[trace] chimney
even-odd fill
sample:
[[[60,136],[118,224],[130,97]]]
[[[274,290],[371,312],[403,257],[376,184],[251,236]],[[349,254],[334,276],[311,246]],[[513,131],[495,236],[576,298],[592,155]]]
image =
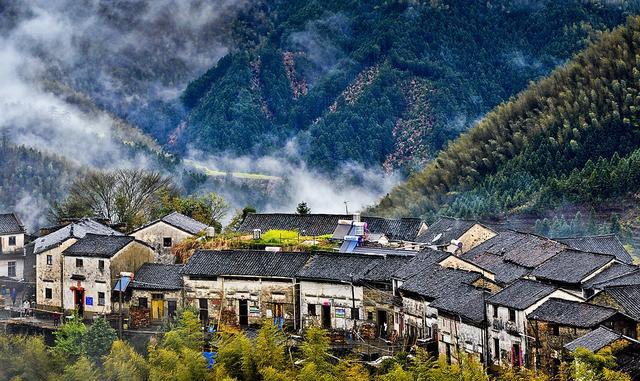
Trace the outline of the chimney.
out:
[[[353,213],[353,222],[360,222],[361,220],[361,218],[360,213],[356,212],[357,213]]]

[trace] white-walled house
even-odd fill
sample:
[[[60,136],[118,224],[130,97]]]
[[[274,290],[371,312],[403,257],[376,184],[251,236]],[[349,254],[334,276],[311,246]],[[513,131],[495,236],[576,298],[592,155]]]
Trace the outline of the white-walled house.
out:
[[[79,239],[90,233],[104,235],[122,235],[122,234],[91,219],[81,219],[52,232],[44,236],[37,238],[34,242],[34,254],[36,257],[36,302],[38,308],[56,311],[63,311],[63,299],[62,294],[64,289],[63,278],[63,271],[64,265],[63,256],[63,252],[72,245]]]
[[[192,237],[204,231],[211,235],[213,230],[205,224],[177,212],[173,212],[161,218],[135,230],[129,234],[137,239],[145,242],[154,247],[157,254],[156,263],[174,264],[175,259],[171,252],[172,247],[187,238]]]
[[[520,279],[493,296],[487,298],[487,307],[488,335],[490,359],[495,365],[508,365],[517,367],[529,363],[529,350],[527,346],[527,315],[548,300],[553,298],[576,301],[583,301],[580,297],[551,285],[525,279]]]
[[[497,233],[490,228],[481,224],[476,221],[447,217],[441,217],[417,237],[416,242],[420,243],[431,248],[456,254],[460,254],[468,251],[488,240],[496,236]]]
[[[7,214],[0,214],[0,277],[4,277],[16,280],[20,280],[24,278],[25,255],[24,251],[25,239],[25,229],[19,218],[13,213]]]

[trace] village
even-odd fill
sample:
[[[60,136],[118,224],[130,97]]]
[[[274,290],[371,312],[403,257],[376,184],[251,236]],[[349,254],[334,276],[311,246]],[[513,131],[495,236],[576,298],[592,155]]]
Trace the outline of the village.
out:
[[[471,355],[489,368],[502,366],[540,370],[555,374],[579,346],[594,352],[614,347],[619,369],[640,380],[640,269],[615,234],[553,239],[492,224],[444,217],[429,225],[417,218],[391,219],[360,215],[248,213],[225,246],[212,228],[176,211],[125,234],[108,226],[107,222],[89,218],[64,221],[58,226],[43,228],[36,237],[28,234],[18,215],[12,213],[0,215],[0,324],[7,333],[49,333],[76,315],[88,322],[105,316],[122,338],[155,333],[181,309],[196,308],[203,331],[214,332],[223,324],[251,332],[268,320],[291,336],[303,335],[310,326],[327,329],[335,353],[354,353],[372,365],[399,352],[421,348],[454,364]],[[186,258],[175,249],[189,240],[192,250]],[[206,245],[216,239],[218,250]]]

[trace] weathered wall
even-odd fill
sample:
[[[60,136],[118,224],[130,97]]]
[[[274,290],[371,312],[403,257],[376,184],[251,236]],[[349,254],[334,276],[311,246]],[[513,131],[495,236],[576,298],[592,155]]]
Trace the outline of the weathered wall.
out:
[[[8,235],[0,235],[0,252],[12,252],[16,250],[20,249],[24,247],[24,234],[12,234]],[[16,237],[16,245],[9,245],[9,241],[10,237]]]
[[[493,237],[496,236],[496,233],[490,230],[479,224],[475,224],[475,225],[461,236],[459,240],[463,245],[462,251],[466,252]]]
[[[85,315],[98,314],[106,314],[112,312],[111,293],[112,286],[110,279],[109,258],[101,258],[64,256],[63,287],[63,302],[64,310],[70,311],[75,309],[75,301],[73,287],[80,287],[84,288],[84,305]],[[105,298],[104,305],[99,305],[98,292],[105,293]],[[104,261],[105,265],[104,271],[100,271],[98,265],[100,260]],[[76,259],[82,259],[83,263],[83,267],[76,267]],[[71,277],[85,276],[85,280],[72,280]],[[87,298],[91,298],[93,304],[87,305]]]
[[[180,242],[186,238],[191,237],[192,235],[165,223],[165,222],[160,221],[130,234],[135,237],[135,238],[145,242],[152,246],[155,250],[157,254],[155,260],[158,263],[172,264],[175,263],[175,259],[171,251],[171,247],[163,247],[163,240],[166,236],[172,239],[172,246]]]
[[[51,249],[37,254],[36,257],[36,299],[38,308],[53,310],[61,310],[63,305],[62,296],[62,275],[63,259],[62,252],[78,240],[74,238],[66,240],[60,245]],[[45,288],[52,288],[52,299],[45,299]],[[52,265],[47,265],[47,255],[52,255]]]
[[[450,358],[452,362],[459,362],[460,356],[465,353],[474,355],[481,359],[484,352],[483,337],[483,329],[460,321],[458,318],[451,317],[440,314],[438,317],[438,339],[439,337],[438,350],[440,355],[447,355],[447,347],[449,347]]]
[[[0,277],[9,277],[9,263],[14,261],[15,265],[15,276],[11,276],[11,278],[21,280],[24,276],[24,256],[16,256],[12,255],[0,254]],[[8,257],[3,259],[3,256]]]
[[[363,315],[363,301],[364,295],[362,286],[355,285],[352,292],[352,286],[349,284],[327,283],[310,281],[305,280],[300,282],[301,304],[302,317],[304,326],[321,326],[322,321],[321,311],[323,306],[330,306],[331,328],[348,330],[353,329],[354,321],[351,317],[351,308],[355,305],[359,310],[360,319],[367,317]],[[317,316],[308,316],[308,304],[316,305]]]

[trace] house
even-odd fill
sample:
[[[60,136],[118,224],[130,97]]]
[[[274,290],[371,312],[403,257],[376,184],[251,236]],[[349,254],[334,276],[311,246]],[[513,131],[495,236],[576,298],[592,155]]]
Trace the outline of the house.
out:
[[[304,215],[283,213],[253,213],[247,215],[237,231],[251,234],[255,231],[266,232],[270,230],[281,230],[296,231],[305,236],[314,236],[333,235],[338,225],[340,220],[359,221],[366,224],[366,234],[384,236],[389,240],[414,242],[417,236],[427,229],[426,225],[420,218],[411,218],[389,219],[377,217],[344,214],[308,214]]]
[[[636,333],[635,337],[640,337],[640,284],[636,284],[634,285],[612,286],[606,287],[599,293],[591,297],[588,301],[593,304],[614,308],[622,312],[632,318],[636,321]]]
[[[610,282],[614,282],[618,279],[624,279],[623,276],[632,274],[640,269],[637,266],[620,262],[616,262],[606,268],[582,284],[582,287],[585,293],[585,296],[590,297],[597,293],[607,286]]]
[[[173,318],[178,308],[183,306],[183,284],[182,273],[183,265],[177,264],[144,263],[134,275],[134,277],[129,286],[131,290],[131,301],[130,310],[139,310],[147,320],[158,321],[169,320]]]
[[[489,296],[486,300],[488,339],[491,363],[498,365],[522,366],[530,363],[526,337],[527,333],[527,315],[539,306],[551,298],[563,299],[577,301],[583,301],[578,296],[550,285],[526,279],[519,279],[493,296]]]
[[[529,275],[540,281],[553,284],[563,288],[585,298],[589,296],[585,284],[600,273],[618,262],[614,255],[609,255],[584,252],[572,249],[564,249],[554,256],[550,258],[534,269]]]
[[[0,214],[0,277],[16,280],[21,280],[24,278],[25,256],[24,245],[25,247],[25,230],[24,226],[18,217],[13,213],[7,214]]]
[[[221,323],[244,327],[251,325],[260,325],[263,319],[273,319],[277,325],[298,328],[300,312],[296,297],[297,282],[295,277],[311,255],[304,253],[274,252],[251,250],[225,250],[221,251],[199,250],[191,257],[182,270],[184,286],[185,305],[199,308],[200,318],[204,325]]]
[[[603,326],[589,332],[564,346],[565,350],[573,353],[579,348],[584,348],[594,353],[597,353],[605,349],[610,349],[615,357],[617,365],[617,370],[621,371],[629,375],[632,380],[640,380],[640,342],[633,338],[627,336]]]
[[[475,221],[446,217],[441,217],[425,231],[417,237],[416,242],[424,244],[434,249],[446,251],[452,253],[463,253],[475,247],[485,241],[495,236],[497,233],[491,229]]]
[[[110,235],[123,235],[118,232],[91,219],[81,219],[58,229],[36,239],[34,243],[34,254],[36,258],[36,299],[37,307],[42,309],[59,311],[63,310],[63,270],[64,264],[62,252],[87,234]]]
[[[154,260],[155,254],[153,249],[149,245],[130,236],[88,234],[76,241],[62,252],[62,276],[60,280],[62,285],[62,306],[65,311],[71,311],[75,310],[82,316],[102,315],[115,312],[113,290],[123,273],[135,273],[143,264]],[[53,290],[45,288],[45,296]]]
[[[563,351],[565,345],[595,329],[601,326],[605,326],[624,335],[635,338],[636,334],[635,323],[633,319],[615,309],[587,303],[551,298],[527,315],[528,322],[527,333],[529,341],[527,345],[531,354],[530,358],[534,368],[549,370],[553,373],[558,369],[559,364],[567,359]]]
[[[629,264],[633,262],[631,255],[627,251],[615,234],[607,234],[609,235],[586,236],[567,238],[556,238],[554,239],[573,249],[600,254],[614,255],[619,262]]]
[[[175,258],[171,251],[172,247],[187,238],[192,237],[200,233],[205,232],[209,235],[213,235],[213,230],[205,224],[177,212],[173,212],[159,219],[154,221],[135,230],[129,234],[137,239],[145,242],[152,246],[156,251],[157,255],[155,262],[160,263],[171,264],[175,263]]]

